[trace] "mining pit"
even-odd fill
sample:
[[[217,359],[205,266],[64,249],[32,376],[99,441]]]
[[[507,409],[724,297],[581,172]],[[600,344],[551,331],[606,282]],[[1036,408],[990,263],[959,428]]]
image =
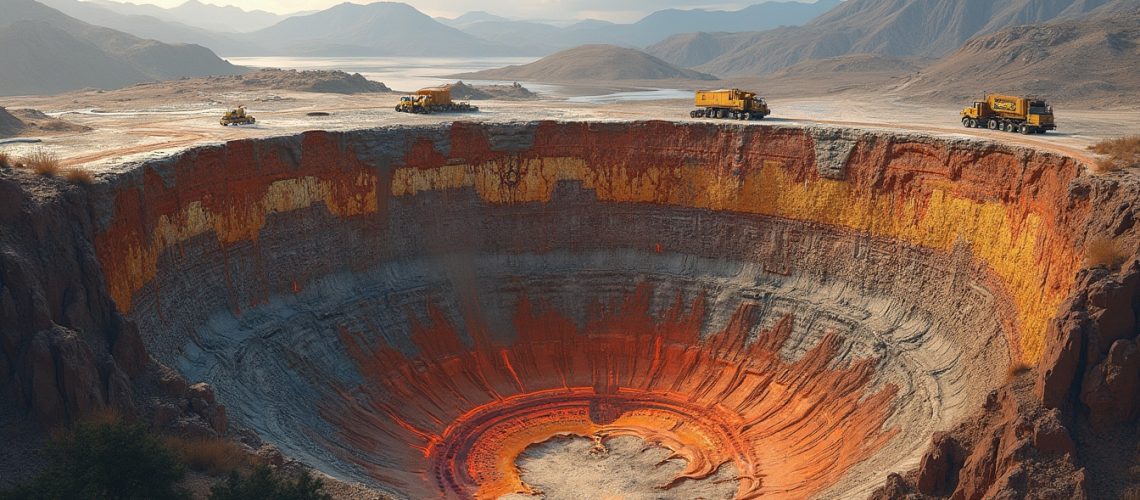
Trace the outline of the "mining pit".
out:
[[[59,421],[99,405],[143,405],[142,397],[122,403],[123,378],[135,379],[147,355],[186,379],[211,385],[230,427],[247,429],[285,454],[339,480],[358,482],[397,498],[487,498],[544,493],[550,497],[707,498],[863,498],[884,484],[887,474],[924,467],[933,437],[983,413],[1020,365],[1040,373],[1039,399],[1076,390],[1053,368],[1070,356],[1050,343],[1084,268],[1084,245],[1098,231],[1132,236],[1120,213],[1095,208],[1136,194],[1088,176],[1080,162],[1064,155],[973,139],[821,127],[649,122],[549,122],[465,123],[304,134],[227,142],[122,165],[91,186],[46,188],[34,180],[0,182],[14,210],[47,226],[8,219],[0,305],[11,319],[27,318],[35,328],[11,326],[9,337],[39,338],[37,331],[76,332],[90,345],[88,371],[55,369],[54,378],[19,369],[23,343],[9,340],[4,351],[29,409]],[[57,366],[69,366],[56,340],[45,340]],[[76,397],[71,387],[90,379],[90,396]]]

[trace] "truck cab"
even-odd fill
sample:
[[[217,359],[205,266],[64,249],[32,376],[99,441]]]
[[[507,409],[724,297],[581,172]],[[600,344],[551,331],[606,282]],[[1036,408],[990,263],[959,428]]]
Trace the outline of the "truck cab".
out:
[[[1044,100],[1031,100],[1029,106],[1026,121],[1028,125],[1045,130],[1051,130],[1055,129],[1053,110]]]

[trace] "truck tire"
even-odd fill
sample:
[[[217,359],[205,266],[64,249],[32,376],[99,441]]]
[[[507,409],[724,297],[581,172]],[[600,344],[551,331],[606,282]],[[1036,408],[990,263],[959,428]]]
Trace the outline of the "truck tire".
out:
[[[1021,125],[1019,132],[1024,135],[1029,135],[1029,134],[1033,133],[1033,128],[1027,125]]]
[[[963,126],[967,128],[970,128],[970,118],[966,117],[963,117],[961,121]]]
[[[998,130],[999,128],[999,122],[995,119],[991,118],[988,122],[988,128],[991,130]]]
[[[747,121],[751,120],[751,114],[748,112],[744,112],[741,116],[741,120]]]

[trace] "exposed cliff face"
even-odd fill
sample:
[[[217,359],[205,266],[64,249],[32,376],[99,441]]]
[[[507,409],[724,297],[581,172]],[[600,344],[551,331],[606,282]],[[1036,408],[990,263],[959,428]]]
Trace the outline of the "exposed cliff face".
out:
[[[95,227],[85,191],[62,183],[44,183],[23,173],[0,172],[0,280],[0,383],[6,400],[31,410],[43,424],[54,425],[109,407],[128,414],[135,411],[129,376],[140,374],[147,360],[136,329],[119,315],[106,290],[91,239]]]
[[[868,494],[890,472],[919,467],[920,491],[984,493],[1026,457],[1026,446],[1073,465],[1066,427],[1082,412],[1105,427],[1135,421],[1136,412],[1112,402],[1134,389],[1134,278],[1124,272],[1116,285],[1078,273],[1090,235],[1132,235],[1123,210],[1105,216],[1102,202],[1123,206],[1131,193],[1081,175],[1079,164],[1062,156],[988,143],[822,129],[652,122],[611,124],[545,122],[323,133],[212,146],[129,168],[92,187],[84,224],[74,229],[78,260],[97,258],[90,275],[106,317],[133,319],[150,354],[191,380],[211,382],[226,410],[212,410],[214,394],[182,388],[182,397],[200,401],[204,420],[226,417],[323,471],[412,497],[452,494],[489,496],[529,490],[514,461],[526,448],[559,435],[635,437],[676,452],[687,464],[672,481],[702,481],[731,469],[738,497]],[[1010,365],[1041,366],[1037,390],[1001,386]],[[955,426],[982,409],[989,447]],[[950,430],[928,451],[932,434]]]

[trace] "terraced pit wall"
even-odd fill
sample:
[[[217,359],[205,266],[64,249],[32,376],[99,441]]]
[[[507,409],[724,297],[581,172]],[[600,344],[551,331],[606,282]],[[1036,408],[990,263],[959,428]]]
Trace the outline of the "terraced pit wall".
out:
[[[687,464],[667,485],[699,488],[715,475],[731,475],[737,497],[867,494],[890,472],[914,468],[935,431],[947,429],[978,409],[1013,364],[1036,365],[1044,352],[1047,326],[1071,291],[1081,260],[1090,206],[1068,192],[1081,167],[1067,157],[991,143],[828,129],[703,124],[542,122],[383,129],[230,142],[135,166],[96,187],[94,246],[109,294],[121,313],[136,323],[149,354],[194,381],[209,381],[234,422],[325,472],[408,497],[448,495],[487,497],[532,491],[516,469],[519,454],[556,436],[637,437],[677,453]]]

